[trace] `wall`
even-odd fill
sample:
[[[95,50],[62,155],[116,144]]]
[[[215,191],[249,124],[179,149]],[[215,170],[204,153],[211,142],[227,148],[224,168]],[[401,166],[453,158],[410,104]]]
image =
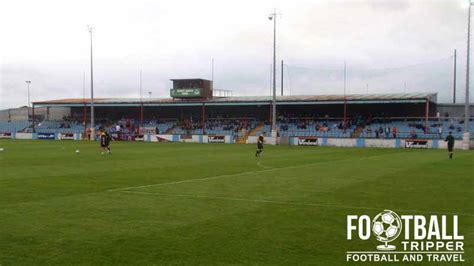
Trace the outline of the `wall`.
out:
[[[3,110],[0,111],[0,121],[8,121],[9,119],[12,121],[23,121],[28,120],[28,109],[26,106],[21,108],[15,108]],[[49,120],[62,120],[64,116],[70,116],[71,108],[67,107],[50,107],[49,110]],[[42,107],[40,108],[35,108],[35,117],[42,119],[48,119],[48,112],[46,107]],[[30,115],[32,115],[32,108],[29,108]]]
[[[23,121],[28,120],[28,111],[27,107],[22,107],[24,108],[15,108],[3,110],[0,111],[0,120],[4,121],[8,121],[9,119],[12,121]]]
[[[16,133],[15,136],[16,139],[33,139],[33,133]]]
[[[167,141],[179,141],[179,135],[160,134],[159,135],[153,134],[151,135],[150,136],[150,141],[153,142],[159,142],[159,138],[160,139]]]
[[[357,141],[356,139],[344,138],[328,138],[327,140],[327,144],[328,146],[345,147],[356,147],[357,145]],[[318,139],[319,141],[319,138]],[[322,144],[322,141],[321,142]]]
[[[434,148],[443,149],[447,149],[447,143],[445,141],[441,140],[435,140],[432,142],[438,142],[434,145],[430,145]],[[461,140],[457,140],[455,143],[454,148],[457,149],[462,149],[462,142]],[[474,148],[474,140],[472,140],[471,139],[470,144],[471,149]]]
[[[62,120],[64,116],[69,117],[71,114],[71,108],[65,107],[52,107],[50,108],[49,109],[49,117],[46,119],[53,120]],[[36,107],[35,109],[35,115],[36,113]]]
[[[436,109],[436,111],[440,113],[441,117],[444,117],[446,112],[449,114],[449,117],[463,117],[465,113],[464,108],[465,110],[465,106],[463,102],[458,104],[437,104]],[[470,104],[470,117],[474,117],[474,105]]]
[[[149,135],[149,137],[145,137],[145,141],[158,142],[158,138],[159,138],[166,141],[175,142],[196,143],[209,143],[209,136],[207,135],[193,135],[189,138],[184,139],[179,135],[174,135],[162,134],[158,135],[152,134],[153,135]],[[233,138],[230,136],[224,136],[224,143],[226,143],[230,144],[235,143]]]
[[[394,139],[364,139],[365,144],[364,147],[378,147],[391,148],[395,148],[396,146],[396,140]]]
[[[405,139],[361,139],[363,138],[356,139],[326,138],[318,138],[318,146],[333,146],[340,147],[379,148],[405,148]],[[428,140],[427,145],[429,149],[447,149],[447,143],[442,140],[433,139],[435,140]],[[298,138],[294,137],[289,139],[289,145],[298,145]],[[462,140],[456,140],[454,148],[457,149],[462,149]],[[471,149],[474,149],[474,140],[470,140],[470,145]]]
[[[316,146],[354,147],[363,148],[405,148],[405,144],[406,140],[402,139],[366,139],[360,138],[356,139],[344,138],[317,138],[318,142]],[[180,135],[165,135],[167,134],[157,135],[153,134],[151,135],[145,135],[143,141],[150,142],[158,142],[158,138],[168,141],[173,142],[200,143],[208,143],[208,135],[194,135],[190,138],[181,140]],[[298,145],[298,138],[294,137],[289,138],[286,140],[282,140],[279,138],[269,137],[265,137],[266,144],[275,145],[279,141],[288,142],[289,145]],[[433,140],[428,140],[427,145],[429,149],[447,149],[447,143],[442,140],[435,139]],[[11,136],[12,139],[38,139],[37,133],[13,133]],[[258,140],[256,136],[249,136],[246,144],[256,144]],[[235,143],[234,139],[230,136],[225,136],[225,143],[231,144]],[[462,140],[456,140],[454,148],[457,149],[462,149]],[[74,136],[74,140],[81,140],[82,138],[81,134],[75,132]],[[474,140],[470,140],[470,148],[474,150]],[[61,134],[56,134],[54,139],[59,140],[61,139]]]
[[[275,145],[278,143],[279,137],[278,139],[275,137],[264,137],[265,144]],[[248,138],[246,142],[246,144],[256,144],[258,141],[258,137],[256,136],[248,136]]]

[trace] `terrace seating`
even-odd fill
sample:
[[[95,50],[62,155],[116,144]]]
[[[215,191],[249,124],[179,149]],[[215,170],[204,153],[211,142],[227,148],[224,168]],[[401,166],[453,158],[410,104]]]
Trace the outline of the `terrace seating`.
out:
[[[81,124],[77,122],[61,121],[56,121],[50,120],[52,121],[45,121],[35,124],[35,131],[38,133],[82,133],[84,130],[84,126]]]
[[[210,119],[206,121],[205,128],[205,133],[209,135],[228,135],[233,136],[237,135],[242,129],[251,130],[257,126],[257,120],[239,119]],[[203,134],[202,124],[199,122],[194,122],[186,121],[178,125],[173,128],[173,134],[190,135],[196,135]]]
[[[426,133],[424,127],[426,121],[418,119],[419,120],[412,120],[408,121],[402,120],[395,120],[372,123],[366,126],[360,136],[363,138],[393,138],[393,128],[397,129],[396,138],[413,138],[416,134],[416,138],[429,139],[444,139],[451,130],[453,137],[457,139],[462,139],[464,128],[463,120],[444,119],[428,121],[428,129]],[[472,122],[470,124],[470,132],[474,131],[474,126]],[[382,134],[377,134],[376,131],[382,129]],[[386,134],[386,128],[389,128],[389,134]],[[441,135],[437,132],[441,127]],[[474,135],[471,133],[471,139]]]
[[[359,127],[352,125],[348,126],[345,130],[341,129],[341,120],[315,119],[281,119],[276,123],[280,137],[316,137],[349,138],[356,130],[360,138],[393,138],[393,128],[397,129],[396,138],[403,139],[411,138],[416,134],[416,138],[429,139],[445,139],[450,130],[456,139],[462,139],[464,130],[464,123],[463,119],[442,118],[444,119],[429,119],[428,124],[428,132],[424,131],[425,121],[421,119],[410,119],[378,120]],[[268,135],[271,131],[271,127],[268,123],[264,124],[254,119],[208,119],[205,126],[205,133],[211,135],[218,135],[243,136],[242,130],[246,129],[245,134],[259,135],[263,134]],[[149,120],[144,122],[144,127],[158,129],[160,134],[168,133],[184,135],[203,134],[201,122],[186,122]],[[79,121],[51,121],[35,122],[35,130],[39,133],[83,133],[84,127]],[[0,121],[0,133],[32,132],[31,121]],[[122,127],[121,132],[134,134],[135,127]],[[115,125],[124,121],[112,123],[108,123],[110,133],[115,133]],[[474,121],[469,123],[472,140],[474,137]],[[96,125],[96,131],[105,124],[98,121]],[[137,121],[129,120],[132,125],[136,125]],[[376,130],[382,128],[382,133],[377,134]],[[438,131],[441,127],[441,137]],[[390,133],[386,134],[387,127]]]
[[[27,121],[0,121],[0,132],[5,133],[23,132],[24,131],[31,125],[31,122]]]
[[[147,120],[143,122],[143,128],[148,129],[147,132],[150,132],[150,128],[152,131],[152,133],[156,133],[163,134],[173,127],[176,123],[176,121],[165,121],[161,122],[157,120]],[[116,125],[120,125],[120,133],[131,133],[135,131],[139,126],[140,122],[132,119],[126,120],[123,119],[112,123],[108,128],[110,133],[117,133]]]
[[[157,133],[163,134],[173,127],[176,123],[175,121],[161,122],[161,123],[157,121],[151,121],[145,125],[143,126],[148,127],[153,127],[158,130]]]
[[[291,119],[287,122],[277,122],[277,126],[280,137],[320,137],[343,138],[349,138],[356,127],[352,126],[348,126],[345,130],[341,128],[342,120],[305,120]],[[271,131],[271,125],[268,124],[263,127],[263,129],[256,132],[257,137],[262,134],[268,135]]]

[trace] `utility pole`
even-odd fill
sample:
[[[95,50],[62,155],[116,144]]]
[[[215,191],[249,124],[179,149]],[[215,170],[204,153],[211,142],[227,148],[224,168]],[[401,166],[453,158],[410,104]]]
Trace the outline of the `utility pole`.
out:
[[[272,93],[272,90],[273,86],[272,88],[273,81],[272,83],[273,75],[273,64],[270,64],[270,78],[269,82],[270,80],[269,85],[270,85],[269,88],[269,94],[271,97]]]
[[[140,68],[139,85],[140,103],[140,130],[142,129],[143,125],[144,114],[144,110],[142,94],[142,71]]]
[[[271,132],[272,137],[276,137],[277,136],[276,131],[276,24],[277,16],[276,11],[275,9],[273,13],[269,15],[269,20],[273,20],[273,27],[274,25],[273,34],[273,84],[272,109],[272,124],[271,128],[272,134]]]
[[[139,75],[139,96],[141,102],[142,100],[142,71],[140,68]]]
[[[214,58],[212,58],[211,69],[211,80],[214,84]]]
[[[346,131],[347,119],[347,107],[346,90],[346,61],[344,61],[344,103],[343,120],[343,126],[344,132]]]
[[[468,13],[468,17],[467,40],[467,48],[466,52],[467,52],[466,73],[466,77],[465,100],[465,108],[464,127],[463,142],[462,147],[465,151],[469,149],[470,140],[469,125],[470,114],[469,109],[469,89],[470,67],[470,38],[471,16],[471,9],[472,3],[470,0],[469,4]]]
[[[453,82],[453,104],[457,103],[456,102],[456,81],[457,75],[456,71],[457,65],[457,52],[455,48],[454,53],[454,65]]]
[[[83,136],[85,140],[86,137],[87,119],[87,112],[86,107],[87,109],[85,97],[86,93],[85,86],[85,71],[83,71],[83,81],[82,79],[83,87],[83,102],[84,106],[83,111],[83,122],[84,132]]]
[[[91,136],[90,140],[93,141],[95,140],[95,127],[94,108],[94,97],[93,78],[93,28],[90,26],[88,26],[88,30],[90,34],[90,67],[91,81],[90,85],[91,89],[91,101],[90,105],[91,113]]]
[[[281,60],[281,96],[285,95],[284,94],[284,62],[285,61]]]
[[[27,108],[28,122],[30,118],[30,107],[31,103],[30,98],[30,86],[31,82],[32,81],[28,80],[26,81],[25,81],[27,85]]]

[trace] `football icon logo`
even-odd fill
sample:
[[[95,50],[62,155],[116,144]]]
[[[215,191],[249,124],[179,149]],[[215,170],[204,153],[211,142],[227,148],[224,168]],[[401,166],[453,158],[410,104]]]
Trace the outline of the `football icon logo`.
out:
[[[402,223],[401,219],[398,214],[390,210],[384,210],[384,211],[376,215],[372,221],[372,230],[376,237],[378,241],[383,242],[383,245],[378,245],[377,249],[381,251],[386,251],[395,250],[396,246],[387,244],[390,242],[394,241],[400,234],[402,230]]]

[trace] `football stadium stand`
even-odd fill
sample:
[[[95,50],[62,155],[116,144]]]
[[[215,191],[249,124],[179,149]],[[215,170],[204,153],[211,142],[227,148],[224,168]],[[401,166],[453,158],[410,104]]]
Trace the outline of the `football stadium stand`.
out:
[[[408,94],[332,95],[308,96],[277,96],[277,133],[280,138],[303,137],[332,138],[397,139],[444,139],[450,131],[456,139],[461,139],[464,131],[464,118],[460,115],[463,109],[462,105],[444,105],[436,103],[437,95],[433,93],[412,93]],[[238,143],[244,143],[249,136],[269,135],[271,131],[271,97],[264,96],[244,97],[225,97],[185,98],[179,89],[173,89],[172,95],[182,95],[172,98],[143,99],[95,98],[96,129],[105,128],[119,139],[130,139],[147,134],[160,134],[179,135],[183,137],[195,135],[228,136]],[[35,102],[28,115],[29,119],[10,121],[11,116],[0,119],[0,133],[12,133],[17,132],[34,133],[76,134],[87,135],[90,121],[90,99],[62,99],[47,101]],[[474,132],[474,122],[469,125],[470,132]],[[44,111],[35,114],[35,109]],[[53,111],[57,107],[61,112]],[[57,118],[64,114],[63,119]],[[55,117],[49,116],[56,113]]]
[[[277,122],[279,136],[284,137],[312,137],[349,138],[353,136],[357,129],[362,129],[358,137],[365,138],[378,138],[382,139],[389,138],[414,138],[433,139],[445,138],[450,131],[456,139],[461,139],[463,132],[463,120],[450,119],[437,121],[433,120],[429,120],[429,129],[425,131],[424,124],[424,120],[416,120],[404,121],[386,118],[384,122],[376,122],[360,127],[353,125],[349,126],[344,129],[342,126],[342,120],[332,120],[328,123],[327,120],[303,120],[295,119],[291,122]],[[228,120],[220,121],[207,122],[204,131],[199,122],[187,123],[150,121],[143,127],[152,129],[152,134],[162,134],[169,133],[181,135],[198,135],[202,134],[215,135],[229,135],[234,137],[238,136],[242,129],[246,129],[247,132],[251,132],[259,124],[259,120],[253,120],[244,127],[242,127],[239,120]],[[35,122],[35,133],[84,133],[84,126],[78,122],[52,121],[43,121],[39,122]],[[25,121],[0,121],[0,133],[26,132],[30,133],[33,132],[31,122]],[[95,129],[105,128],[111,133],[134,134],[138,134],[139,127],[126,127],[120,121],[116,121],[109,124],[97,124]],[[263,127],[259,130],[255,131],[255,136],[266,135],[271,131],[271,126],[266,120]],[[474,132],[474,124],[469,124],[470,132]],[[118,131],[116,125],[121,126]]]

